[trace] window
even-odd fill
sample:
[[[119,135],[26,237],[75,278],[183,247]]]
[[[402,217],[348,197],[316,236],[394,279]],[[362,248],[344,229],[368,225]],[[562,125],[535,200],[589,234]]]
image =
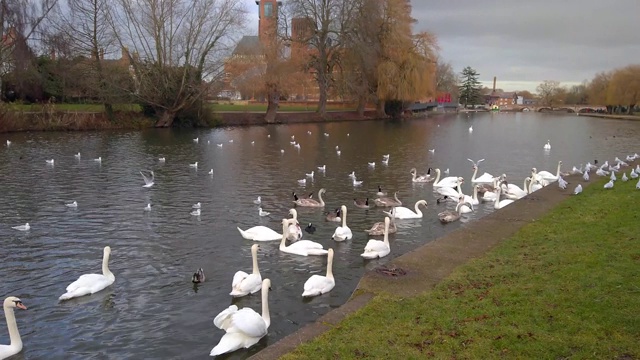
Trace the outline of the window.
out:
[[[264,16],[267,17],[271,17],[273,14],[273,4],[271,3],[265,3],[264,6]]]

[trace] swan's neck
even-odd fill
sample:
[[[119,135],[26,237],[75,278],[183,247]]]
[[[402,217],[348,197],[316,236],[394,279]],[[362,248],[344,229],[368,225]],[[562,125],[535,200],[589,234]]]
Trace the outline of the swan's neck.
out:
[[[388,238],[389,234],[389,223],[385,221],[384,234],[384,236],[383,240],[386,245],[389,246],[389,242]]]
[[[332,267],[333,261],[333,254],[329,254],[328,258],[327,267],[326,277],[329,278],[333,279]]]
[[[319,203],[323,206],[325,205],[324,201],[322,197],[322,191],[319,191],[318,193]]]
[[[557,168],[556,178],[557,177],[559,177],[560,176],[561,164],[559,161]]]
[[[474,186],[473,196],[473,200],[476,201],[478,201],[477,194],[478,196],[478,187],[476,186]]]
[[[288,227],[289,223],[287,222],[283,222],[282,235],[281,244],[280,242],[279,249],[282,250],[286,249],[286,240],[288,233]]]
[[[526,176],[523,183],[523,190],[528,193],[529,191],[529,186],[528,181]]]
[[[253,267],[252,274],[260,275],[258,264],[257,255],[257,249],[252,249],[252,263]]]
[[[297,222],[297,211],[294,209],[292,209],[291,214],[292,215],[292,219],[296,220]]]
[[[440,179],[441,173],[440,169],[438,168],[435,169],[436,173],[436,177],[434,181],[434,184],[438,184]]]
[[[398,199],[397,195],[397,191],[395,194],[394,192],[394,198],[396,202],[400,203],[402,202]]]
[[[419,205],[422,203],[419,201],[415,203],[415,211],[417,215],[421,216],[423,215],[420,209],[419,210]]]
[[[12,308],[4,307],[4,311],[10,338],[10,346],[17,350],[16,353],[22,349],[22,341],[18,329],[15,317],[14,311]]]
[[[102,268],[103,275],[108,278],[113,279],[114,279],[114,275],[113,274],[110,270],[108,266],[109,259],[110,257],[109,253],[105,253],[103,257]]]
[[[342,210],[341,218],[342,222],[342,226],[344,229],[347,225],[346,223],[347,213],[347,209],[345,206]]]
[[[267,329],[270,325],[270,316],[268,302],[268,298],[269,288],[267,287],[262,289],[262,318],[265,322]]]
[[[473,182],[475,181],[478,170],[478,166],[474,166],[474,171],[471,181]]]

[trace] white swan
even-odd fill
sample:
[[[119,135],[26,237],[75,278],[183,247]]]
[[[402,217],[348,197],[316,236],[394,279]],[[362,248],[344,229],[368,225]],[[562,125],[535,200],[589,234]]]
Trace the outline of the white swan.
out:
[[[550,150],[551,148],[550,141],[548,140],[546,144],[543,147],[544,150]]]
[[[297,217],[297,210],[293,208],[289,210],[289,214],[291,215],[293,220],[295,220],[296,221],[289,225],[287,239],[291,241],[296,241],[302,239],[303,235],[302,231],[299,225],[299,223]]]
[[[109,246],[105,246],[103,251],[102,274],[86,274],[82,275],[75,281],[66,288],[66,293],[60,296],[58,300],[66,300],[77,297],[93,294],[102,290],[114,283],[115,277],[113,273],[109,269],[108,265],[111,249]]]
[[[494,208],[496,209],[500,209],[514,202],[514,200],[510,199],[500,200],[501,190],[500,186],[494,191],[496,192],[496,196],[494,204]]]
[[[500,186],[504,186],[503,191],[504,194],[508,199],[517,200],[529,194],[531,190],[531,177],[525,177],[523,185],[523,189],[514,184],[510,184],[505,182]]]
[[[324,200],[323,202],[322,196],[326,191],[327,190],[323,188],[318,191],[318,200],[313,199],[309,198],[304,198],[293,201],[296,205],[306,207],[324,207],[325,205]]]
[[[388,240],[389,228],[390,221],[389,217],[385,217],[384,237],[383,241],[373,239],[369,239],[364,249],[364,251],[361,255],[363,258],[368,259],[382,258],[390,253],[390,245]]]
[[[262,280],[262,316],[252,309],[246,307],[239,310],[236,305],[232,305],[217,315],[214,319],[214,325],[220,329],[225,330],[226,334],[221,338],[219,342],[210,352],[210,356],[214,356],[235,351],[242,348],[248,348],[254,345],[263,337],[267,334],[271,322],[270,317],[268,303],[268,295],[271,284],[269,279]]]
[[[435,172],[436,170],[436,177],[433,184],[433,187],[454,187],[458,179],[458,177],[452,176],[446,177],[442,179],[440,179],[441,173],[440,169],[436,167]]]
[[[558,177],[562,174],[559,172],[561,171],[562,161],[558,161],[557,171],[555,175],[554,175],[547,171],[543,171],[537,172],[537,176],[549,182],[552,182],[557,181]]]
[[[305,282],[304,286],[304,290],[302,294],[303,297],[311,297],[321,295],[326,293],[330,291],[334,288],[335,284],[335,280],[332,272],[332,268],[334,252],[330,247],[327,254],[327,270],[325,276],[317,275],[313,275]]]
[[[14,310],[16,308],[26,310],[27,308],[18,297],[10,296],[5,299],[3,304],[5,319],[6,319],[10,340],[10,345],[0,345],[0,359],[5,359],[18,353],[22,350],[23,344],[18,329],[15,317]]]
[[[341,207],[341,215],[342,225],[336,228],[333,235],[332,234],[332,239],[336,241],[341,241],[348,240],[352,239],[352,231],[347,225],[346,221],[347,217],[347,208],[344,204]]]
[[[406,207],[395,207],[389,212],[383,211],[386,215],[395,217],[397,219],[409,219],[422,218],[423,214],[419,207],[420,205],[424,205],[426,209],[427,205],[426,200],[420,200],[415,203],[414,209],[415,207],[415,212],[410,209]]]
[[[152,171],[148,171],[148,174],[150,174],[150,177],[146,175],[145,174],[143,171],[140,171],[140,173],[144,179],[145,185],[142,186],[145,188],[149,188],[153,186],[154,184],[154,172]]]
[[[237,228],[243,238],[247,240],[260,241],[270,241],[281,240],[282,234],[275,231],[265,226],[259,225],[261,226],[255,226],[246,230],[243,230],[238,227]]]
[[[436,189],[437,192],[442,195],[447,196],[454,198],[457,198],[463,195],[461,191],[461,186],[464,181],[462,178],[458,178],[457,180],[451,187],[447,186],[441,187]]]
[[[257,252],[259,248],[259,244],[253,244],[251,248],[252,260],[252,273],[248,274],[243,271],[238,271],[234,274],[232,282],[232,290],[229,294],[234,297],[241,297],[249,294],[253,294],[257,292],[261,289],[262,279],[261,275],[259,271],[257,256]]]
[[[308,240],[300,240],[286,247],[286,243],[288,228],[289,224],[295,220],[291,219],[283,219],[282,223],[283,225],[283,234],[280,245],[279,247],[280,251],[286,252],[292,254],[304,256],[313,255],[323,255],[327,254],[327,250],[323,249],[323,246],[319,243]]]
[[[416,168],[411,168],[410,173],[412,176],[412,182],[417,183],[424,183],[429,182],[433,180],[430,175],[431,174],[419,175],[418,177]]]
[[[474,164],[473,168],[474,172],[471,181],[473,183],[492,183],[494,178],[494,176],[486,172],[481,175],[480,177],[476,177],[478,170],[478,166]]]
[[[464,202],[468,202],[472,205],[479,205],[479,200],[477,196],[478,196],[479,185],[474,185],[473,188],[473,194],[472,196],[466,195],[462,195],[463,199],[464,197]]]

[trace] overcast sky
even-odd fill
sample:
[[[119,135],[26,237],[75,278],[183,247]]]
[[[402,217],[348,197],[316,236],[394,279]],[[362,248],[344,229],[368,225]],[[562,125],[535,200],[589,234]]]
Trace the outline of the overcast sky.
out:
[[[566,85],[572,85],[592,78],[598,72],[640,62],[640,0],[473,0],[412,0],[413,16],[418,20],[413,31],[429,31],[437,36],[440,47],[440,55],[459,73],[466,65],[476,69],[484,85],[491,86],[493,76],[497,76],[497,87],[507,91],[520,90],[535,91],[536,86],[545,79],[556,80]],[[245,0],[251,13],[250,35],[257,33],[258,7],[253,0]]]

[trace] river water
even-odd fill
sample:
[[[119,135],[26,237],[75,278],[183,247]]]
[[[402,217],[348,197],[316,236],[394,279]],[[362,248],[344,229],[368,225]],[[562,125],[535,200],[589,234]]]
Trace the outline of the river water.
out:
[[[329,293],[306,301],[301,298],[304,283],[311,274],[325,273],[326,257],[303,257],[279,252],[278,241],[261,243],[258,258],[262,276],[273,281],[269,297],[272,320],[269,335],[249,350],[240,350],[225,358],[244,359],[347,301],[363,273],[493,211],[491,206],[483,204],[459,222],[443,226],[435,215],[452,204],[436,204],[431,185],[413,184],[408,170],[415,166],[421,174],[429,168],[450,169],[450,174],[471,179],[471,163],[466,159],[481,160],[480,173],[505,174],[520,186],[532,167],[555,173],[557,161],[563,160],[563,170],[596,159],[602,161],[640,151],[640,123],[578,116],[525,113],[481,113],[453,115],[395,123],[378,121],[283,125],[189,131],[26,133],[0,135],[0,297],[19,296],[30,309],[17,312],[18,324],[25,346],[18,359],[205,359],[224,333],[211,323],[216,314],[233,303],[260,311],[260,294],[233,300],[229,295],[233,274],[238,270],[251,271],[250,241],[243,239],[236,229],[264,225],[281,232],[280,221],[292,206],[292,191],[302,196],[326,187],[326,209],[297,208],[301,224],[315,223],[317,231],[304,237],[335,249],[334,271],[337,286]],[[359,256],[369,237],[363,230],[385,217],[379,208],[364,210],[353,207],[352,198],[374,198],[378,185],[391,194],[398,189],[400,199],[410,208],[420,198],[430,203],[422,220],[398,220],[398,233],[390,237],[392,253],[381,260],[365,261]],[[80,274],[101,272],[102,248],[108,244],[112,249],[110,267],[116,278],[114,285],[99,293],[65,302],[56,300]],[[355,238],[339,244],[330,239],[337,223],[324,222],[324,213],[345,204],[349,208],[348,221]],[[139,171],[144,169],[156,172],[156,185],[146,190]],[[208,279],[197,288],[190,282],[193,271],[202,266]],[[3,321],[0,325],[0,343],[9,343],[7,329]],[[190,215],[192,203],[203,203],[200,217]],[[267,217],[258,217],[257,196],[261,196]],[[314,169],[316,175],[303,187],[297,182]],[[348,175],[353,170],[363,185],[354,187]],[[32,230],[21,232],[11,227],[29,222]],[[390,154],[388,166],[381,163],[382,154]],[[300,144],[299,150],[290,144],[292,135]],[[64,206],[77,200],[77,210]],[[552,151],[542,150],[549,139]],[[315,168],[326,164],[324,174]],[[56,159],[53,166],[46,163],[46,159]],[[188,166],[197,161],[198,170]],[[149,202],[153,210],[143,211]],[[467,180],[465,194],[471,189]]]

